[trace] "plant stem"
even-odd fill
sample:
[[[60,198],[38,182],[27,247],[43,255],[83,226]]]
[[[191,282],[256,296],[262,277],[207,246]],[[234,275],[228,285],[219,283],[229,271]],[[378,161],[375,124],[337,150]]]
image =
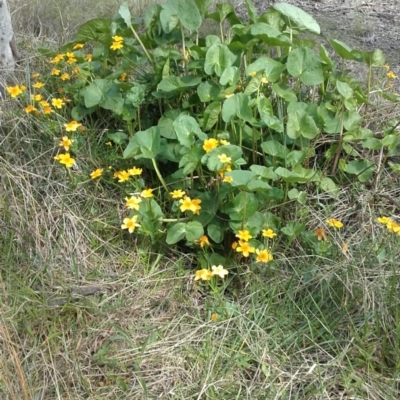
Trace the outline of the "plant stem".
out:
[[[166,191],[168,192],[168,188],[158,168],[155,158],[153,158],[151,159],[155,170],[159,180]]]

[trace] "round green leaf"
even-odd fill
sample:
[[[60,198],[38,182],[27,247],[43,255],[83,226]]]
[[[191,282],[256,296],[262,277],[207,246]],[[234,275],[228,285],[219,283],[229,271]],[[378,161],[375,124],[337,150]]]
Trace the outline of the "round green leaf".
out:
[[[272,8],[280,12],[290,27],[295,28],[301,30],[307,30],[316,34],[320,35],[320,28],[317,22],[312,16],[301,9],[293,5],[286,3],[279,3],[272,6]]]

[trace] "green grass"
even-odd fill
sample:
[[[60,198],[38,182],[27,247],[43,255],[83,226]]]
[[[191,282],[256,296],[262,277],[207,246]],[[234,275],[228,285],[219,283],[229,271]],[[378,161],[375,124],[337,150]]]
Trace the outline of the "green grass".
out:
[[[91,184],[71,188],[66,173],[52,158],[58,146],[46,133],[46,127],[34,124],[8,99],[2,106],[0,133],[0,294],[0,398],[5,399],[296,399],[349,399],[396,400],[400,394],[400,317],[398,236],[386,234],[375,221],[379,215],[397,216],[400,209],[375,193],[384,192],[394,199],[400,197],[399,178],[383,170],[375,192],[353,184],[342,190],[335,202],[335,210],[346,225],[344,240],[349,244],[349,252],[328,258],[314,256],[297,242],[275,255],[276,267],[259,268],[253,265],[231,265],[231,289],[218,301],[192,279],[197,265],[193,256],[168,248],[160,258],[147,242],[122,233],[119,227],[123,205],[117,190]],[[68,2],[69,12],[65,12],[66,3],[59,1],[45,8],[41,1],[21,7],[16,0],[14,6],[17,25],[34,12],[44,22],[49,15],[49,33],[43,40],[62,41],[55,18],[58,9],[64,16],[68,36],[83,20],[76,2]],[[309,221],[324,221],[325,213],[317,196],[309,209]],[[88,147],[86,163],[93,164],[100,149]],[[78,296],[76,287],[96,287],[94,295]],[[105,1],[98,6],[110,15],[116,9]],[[24,32],[26,43],[32,43],[32,24]],[[87,2],[87,19],[93,18],[94,7]],[[211,319],[211,313],[219,314],[216,322]]]

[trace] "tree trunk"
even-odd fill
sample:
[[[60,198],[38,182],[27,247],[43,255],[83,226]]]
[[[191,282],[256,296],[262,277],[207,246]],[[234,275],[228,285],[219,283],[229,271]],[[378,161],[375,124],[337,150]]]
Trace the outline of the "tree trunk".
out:
[[[6,77],[14,72],[14,67],[15,59],[19,57],[18,52],[14,38],[10,14],[7,2],[6,0],[0,0],[0,97],[3,96],[4,98],[4,88],[6,85]]]

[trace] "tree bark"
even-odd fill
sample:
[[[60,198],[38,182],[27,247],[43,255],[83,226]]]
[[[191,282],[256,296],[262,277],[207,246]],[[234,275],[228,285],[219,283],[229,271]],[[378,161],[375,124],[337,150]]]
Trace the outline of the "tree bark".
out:
[[[8,76],[14,72],[14,66],[15,60],[19,55],[17,47],[15,41],[12,26],[11,18],[7,2],[6,0],[0,0],[0,96],[4,96],[4,88],[6,85],[6,80]]]

